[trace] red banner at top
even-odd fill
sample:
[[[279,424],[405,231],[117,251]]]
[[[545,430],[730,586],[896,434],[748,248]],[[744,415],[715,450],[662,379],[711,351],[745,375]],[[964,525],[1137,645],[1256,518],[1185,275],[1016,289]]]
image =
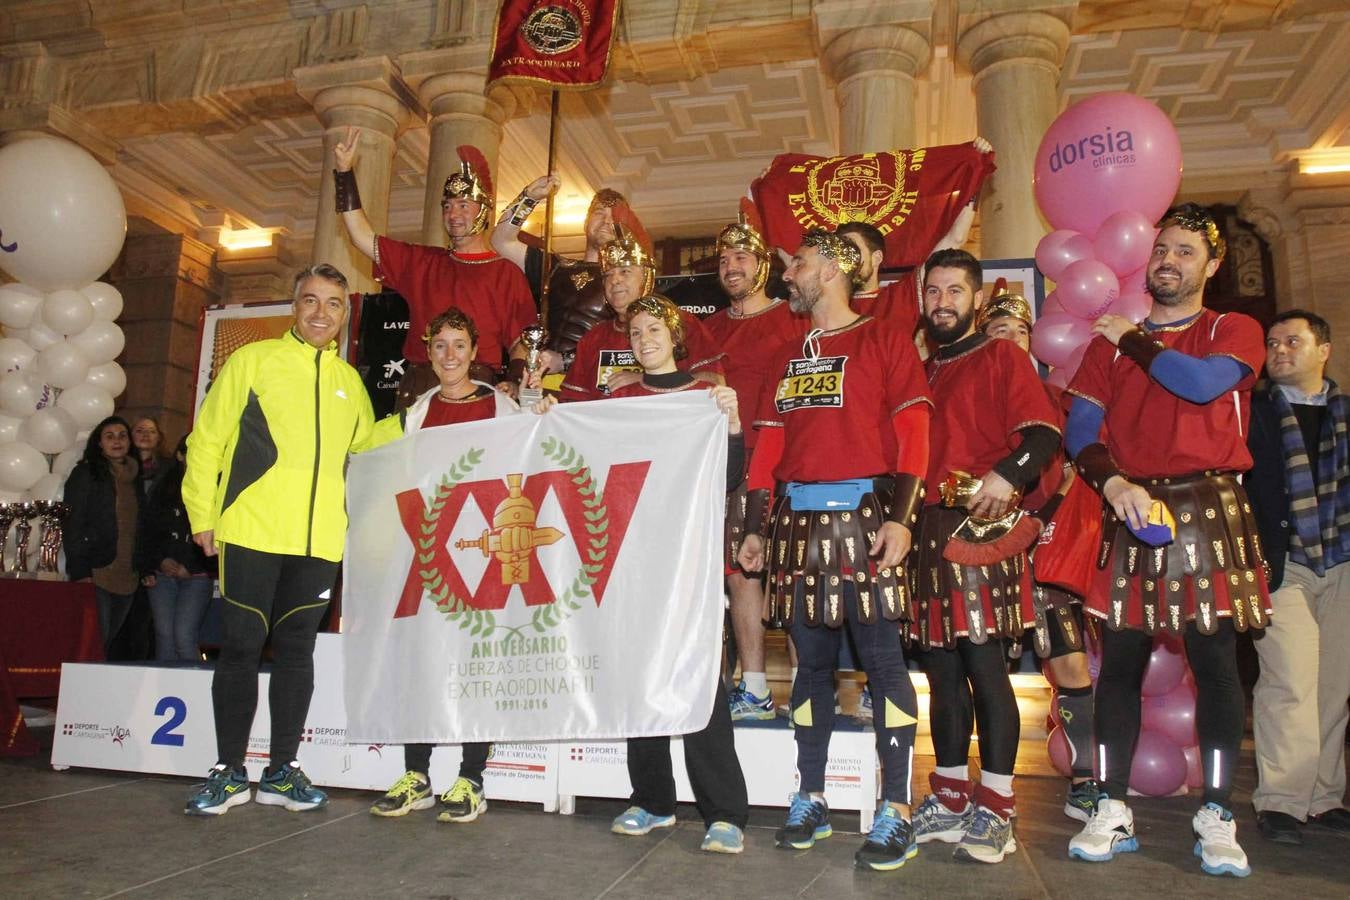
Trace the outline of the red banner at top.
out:
[[[994,170],[993,153],[982,153],[972,143],[825,158],[790,153],[776,157],[764,175],[752,183],[751,192],[764,220],[766,241],[775,246],[795,252],[804,233],[811,228],[833,229],[848,221],[865,221],[877,227],[886,236],[885,267],[920,265],[952,226],[963,206],[974,201],[983,182]]]
[[[497,19],[488,77],[489,83],[501,80],[543,83],[555,89],[596,87],[605,78],[619,0],[503,0]]]

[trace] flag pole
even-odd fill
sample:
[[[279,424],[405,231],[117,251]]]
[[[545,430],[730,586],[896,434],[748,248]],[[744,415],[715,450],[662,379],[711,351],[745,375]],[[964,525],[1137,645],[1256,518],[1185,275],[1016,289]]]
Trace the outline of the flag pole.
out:
[[[548,320],[549,284],[553,260],[552,237],[554,202],[556,191],[551,191],[547,196],[545,203],[545,214],[543,238],[544,242],[544,254],[541,278],[541,292],[540,321],[546,325]],[[555,88],[551,93],[551,104],[546,171],[548,175],[554,175],[558,137],[559,122],[560,92]]]

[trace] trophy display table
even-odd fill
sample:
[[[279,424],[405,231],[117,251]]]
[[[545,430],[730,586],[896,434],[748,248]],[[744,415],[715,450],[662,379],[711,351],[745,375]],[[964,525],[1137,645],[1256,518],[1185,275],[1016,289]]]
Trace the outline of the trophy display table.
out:
[[[96,661],[103,658],[93,584],[18,578],[0,578],[0,756],[36,755],[39,748],[27,731],[18,701],[22,698],[57,696],[59,689],[62,663]]]

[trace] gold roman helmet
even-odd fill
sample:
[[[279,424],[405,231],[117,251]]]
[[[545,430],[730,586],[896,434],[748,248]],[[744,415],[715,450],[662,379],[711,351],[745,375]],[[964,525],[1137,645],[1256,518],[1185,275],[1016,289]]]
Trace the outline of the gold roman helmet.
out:
[[[981,332],[995,319],[1006,317],[1018,318],[1030,328],[1034,327],[1031,306],[1025,298],[1007,291],[1006,280],[1000,277],[996,283],[992,297],[982,308],[977,320],[976,329]]]
[[[1221,260],[1226,252],[1226,244],[1213,217],[1200,205],[1193,203],[1184,203],[1169,209],[1157,226],[1160,230],[1172,226],[1177,226],[1189,231],[1200,233],[1208,246],[1212,259]]]
[[[755,256],[759,261],[753,283],[748,294],[757,294],[767,282],[770,270],[770,251],[762,235],[764,230],[757,211],[752,201],[743,197],[740,202],[740,210],[738,221],[725,227],[720,233],[717,240],[717,251],[719,255],[723,250],[732,249],[746,252]]]
[[[852,287],[852,278],[861,265],[861,253],[855,244],[833,232],[820,229],[811,229],[802,236],[801,245],[816,248],[821,256],[831,259],[836,263],[842,274],[846,276]]]
[[[461,145],[456,149],[460,160],[460,170],[451,174],[444,183],[442,201],[443,207],[452,200],[464,199],[479,203],[480,209],[470,233],[475,234],[484,231],[494,208],[493,191],[489,167],[485,158],[477,148],[471,145]]]
[[[613,209],[615,233],[615,239],[605,244],[600,250],[600,260],[602,273],[614,268],[633,266],[646,268],[642,290],[643,296],[653,292],[656,267],[653,249],[650,239],[637,218],[626,205],[616,205]]]

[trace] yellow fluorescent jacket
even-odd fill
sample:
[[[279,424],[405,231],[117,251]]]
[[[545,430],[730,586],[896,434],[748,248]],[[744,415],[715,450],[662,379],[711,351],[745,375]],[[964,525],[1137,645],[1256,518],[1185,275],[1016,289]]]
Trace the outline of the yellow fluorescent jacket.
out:
[[[348,453],[367,449],[372,437],[373,411],[357,371],[337,356],[334,343],[319,351],[306,343],[292,330],[281,338],[251,343],[233,352],[208,391],[188,441],[187,464],[181,492],[194,534],[213,529],[215,541],[273,553],[311,556],[334,561],[341,560],[347,522],[345,506],[345,466]]]

